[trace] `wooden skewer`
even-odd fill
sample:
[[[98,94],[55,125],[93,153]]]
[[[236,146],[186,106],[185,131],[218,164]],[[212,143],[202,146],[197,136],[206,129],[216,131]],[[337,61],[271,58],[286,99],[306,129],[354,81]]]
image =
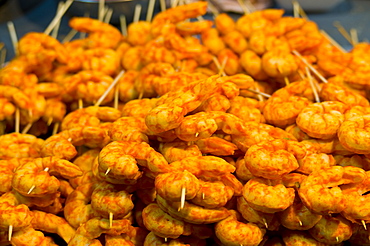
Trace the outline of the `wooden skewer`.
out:
[[[22,131],[22,134],[26,134],[30,129],[32,127],[32,123],[28,123],[24,128]]]
[[[320,32],[331,44],[344,53],[347,52],[342,46],[341,46],[331,37],[323,30],[320,30]]]
[[[171,3],[171,7],[173,8],[179,5],[179,0],[172,0]]]
[[[208,4],[208,7],[215,18],[216,17],[219,15],[219,11],[218,10],[214,5],[212,2],[213,1],[207,0]]]
[[[33,184],[27,193],[28,194],[29,194],[37,187],[34,185]],[[43,170],[46,172],[50,171],[49,170],[49,168],[47,167]]]
[[[104,15],[105,9],[105,0],[99,0],[98,7],[98,19],[99,21],[103,21],[104,17],[105,13]]]
[[[138,22],[140,20],[140,16],[142,7],[140,4],[138,4],[135,6],[135,10],[133,20],[134,23]]]
[[[178,210],[179,211],[184,208],[185,204],[185,201],[186,189],[187,188],[183,187],[182,186],[181,191],[180,206]]]
[[[61,20],[60,18],[57,23],[51,33],[51,37],[52,37],[56,39],[58,34]],[[63,2],[59,2],[57,10],[57,13],[56,14],[61,11],[62,11],[63,7],[64,9],[64,4]]]
[[[67,0],[64,5],[64,8],[58,12],[47,28],[45,29],[44,33],[48,35],[49,35],[54,28],[59,22],[61,18],[62,18],[65,13],[69,8],[73,2],[75,0]]]
[[[298,221],[298,222],[300,226],[303,226],[303,224],[301,220]]]
[[[109,212],[109,227],[112,228],[113,220],[113,213],[111,212]]]
[[[13,47],[14,52],[17,57],[18,55],[18,40],[16,32],[14,25],[15,24],[11,21],[8,21],[7,24],[9,32]]]
[[[263,96],[261,94],[257,94],[257,96],[260,102],[263,102],[264,100]],[[260,93],[260,91],[258,85],[259,84],[256,84],[255,89],[256,92]]]
[[[115,88],[114,97],[114,108],[117,109],[118,109],[119,103],[119,88],[118,84]]]
[[[299,11],[300,7],[298,1],[294,0],[293,2],[292,0],[293,8],[293,15],[295,18],[299,18],[299,13],[300,15]]]
[[[3,45],[0,50],[0,69],[5,66],[6,57],[6,53],[7,51],[5,47]]]
[[[108,168],[105,173],[105,175],[109,175],[108,174],[111,170],[112,169]]]
[[[262,92],[249,88],[247,90],[254,93],[261,95],[267,98],[270,98],[272,96],[266,93]]]
[[[237,0],[238,2],[238,3],[242,9],[244,13],[245,14],[250,14],[252,12],[242,0]]]
[[[99,106],[108,94],[114,87],[119,81],[121,77],[122,77],[125,72],[123,69],[116,77],[109,87],[108,88],[104,93],[98,100],[95,104],[94,106]]]
[[[313,91],[313,92],[315,99],[316,102],[320,102],[320,99],[317,91],[315,85],[314,87],[314,82],[309,69],[307,68],[309,67],[306,67],[306,71],[307,75],[311,88]]]
[[[8,239],[8,241],[12,241],[11,240],[13,229],[13,225],[9,225]]]
[[[155,3],[157,1],[153,0],[149,0],[147,12],[146,19],[147,22],[151,22],[153,15]]]
[[[120,19],[120,23],[121,31],[122,35],[127,36],[127,25],[126,16],[122,14],[119,19]]]
[[[165,11],[166,11],[166,1],[164,0],[160,0],[160,7],[162,12]]]
[[[83,101],[80,97],[80,99],[78,99],[78,108],[81,109],[85,106],[83,106]]]
[[[307,61],[304,57],[302,57],[300,53],[295,50],[293,50],[292,53],[296,55],[308,68],[310,68],[311,71],[323,81],[321,82],[327,83],[329,82],[309,63]]]
[[[18,133],[19,133],[20,123],[20,111],[18,107],[17,106],[15,113],[15,132]]]

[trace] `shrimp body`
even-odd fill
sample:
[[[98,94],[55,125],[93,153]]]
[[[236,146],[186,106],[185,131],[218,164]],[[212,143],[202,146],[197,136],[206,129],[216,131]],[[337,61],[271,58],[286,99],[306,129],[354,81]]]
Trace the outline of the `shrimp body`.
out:
[[[314,138],[326,139],[330,139],[336,136],[338,130],[344,120],[344,114],[348,107],[348,106],[340,102],[332,101],[324,101],[326,102],[312,104],[303,109],[299,114],[296,120],[297,125],[308,135]]]
[[[368,129],[370,122],[370,116],[368,113],[367,115],[357,116],[352,117],[348,119],[343,122],[338,131],[338,138],[340,142],[345,149],[358,154],[370,154],[370,148],[368,139],[370,139],[370,135]]]
[[[343,103],[351,107],[356,106],[365,106],[363,107],[369,106],[369,101],[364,97],[345,88],[345,87],[332,83],[326,83],[321,87],[320,96],[321,98],[326,101],[338,101]]]
[[[41,153],[42,145],[44,144],[44,140],[36,137],[30,134],[13,133],[5,134],[0,137],[0,159],[23,158],[31,157],[32,158],[40,157]]]
[[[200,188],[193,199],[191,199],[191,202],[197,205],[202,206],[206,208],[219,208],[225,206],[228,201],[232,198],[234,194],[234,190],[230,187],[224,184],[223,182],[219,181],[210,182],[210,181],[204,182],[206,181],[199,180],[200,186]]]
[[[168,162],[169,163],[180,160],[187,157],[194,156],[201,156],[202,154],[201,150],[200,150],[196,144],[189,145],[187,142],[181,141],[173,141],[175,142],[160,143],[159,148],[159,150],[163,155]]]
[[[120,58],[118,54],[115,50],[111,49],[103,48],[92,48],[94,49],[89,49],[83,52],[83,54],[82,54],[84,58],[82,64],[83,71],[84,70],[89,70],[100,71],[107,75],[114,76],[119,73],[120,65]]]

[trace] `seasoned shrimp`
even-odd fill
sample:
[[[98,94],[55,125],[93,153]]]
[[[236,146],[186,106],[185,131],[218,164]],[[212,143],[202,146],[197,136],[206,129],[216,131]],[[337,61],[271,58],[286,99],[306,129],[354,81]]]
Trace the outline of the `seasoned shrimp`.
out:
[[[218,239],[225,245],[235,246],[246,245],[255,246],[259,245],[262,241],[267,230],[262,229],[256,225],[252,223],[245,223],[238,221],[237,216],[238,218],[238,214],[236,211],[232,211],[230,216],[216,223],[215,228],[215,234]]]
[[[215,28],[211,28],[205,31],[201,34],[201,38],[203,45],[207,47],[212,54],[216,55],[222,50],[226,48],[226,45],[220,35],[217,29]]]
[[[5,98],[0,98],[0,121],[2,121],[8,117],[14,115],[16,108],[13,103],[12,103]]]
[[[133,50],[132,53],[133,55],[131,59],[135,59],[137,60],[131,61],[131,63],[135,63],[133,65],[137,64],[137,68],[139,69],[143,66],[153,62],[163,62],[171,64],[175,64],[178,59],[178,58],[175,51],[165,47],[165,39],[163,36],[159,36],[145,44],[138,52],[141,54],[139,54],[140,60],[139,60],[135,56],[135,54]],[[127,61],[126,56],[123,59],[123,61]],[[134,70],[134,66],[131,65],[130,68],[131,66]],[[127,63],[129,63],[130,64],[128,60]]]
[[[50,194],[55,193],[59,189],[60,183],[58,179],[50,174],[57,174],[67,179],[76,177],[82,175],[81,170],[77,166],[70,162],[66,160],[61,159],[54,157],[46,157],[42,158],[28,159],[30,158],[21,159],[19,164],[14,173],[14,176],[12,182],[12,187],[21,194],[25,196],[38,197],[42,196],[46,194]]]
[[[198,21],[192,22],[184,21],[176,23],[176,32],[180,34],[182,36],[194,35],[204,33],[202,32],[206,31],[213,26],[213,21],[207,20],[200,20],[202,21]]]
[[[22,158],[29,157],[35,158],[36,157],[40,157],[40,153],[44,140],[36,137],[30,134],[10,133],[0,136],[0,159]]]
[[[217,208],[224,207],[228,201],[232,198],[234,194],[234,190],[230,187],[225,185],[223,182],[219,181],[213,181],[215,182],[208,181],[204,182],[206,181],[199,180],[200,189],[198,191],[193,199],[191,199],[191,202],[197,205],[202,206],[206,208]]]
[[[272,49],[274,50],[270,50],[263,54],[262,59],[262,66],[267,75],[274,78],[283,78],[292,75],[297,72],[298,68],[297,62],[295,57],[291,54],[287,52],[282,51],[278,49]]]
[[[124,104],[122,108],[121,107],[122,116],[129,116],[141,118],[145,118],[148,113],[149,113],[151,109],[155,107],[157,102],[160,99],[156,98],[144,98],[142,99],[135,99],[128,102]]]
[[[243,157],[239,157],[236,162],[236,166],[235,164],[236,169],[235,174],[238,179],[244,182],[256,177],[250,172],[250,171],[245,164],[245,158]]]
[[[20,230],[19,230],[12,234],[11,243],[11,245],[18,246],[27,246],[25,245],[34,246],[52,246],[56,245],[53,240],[49,237],[45,237],[45,235],[41,232],[36,230],[30,226],[27,227]]]
[[[225,13],[221,13],[215,17],[214,22],[215,20],[215,25],[218,31],[223,35],[235,30],[235,23],[234,19],[227,14]]]
[[[224,207],[212,209],[201,207],[185,201],[184,207],[181,207],[180,202],[174,202],[170,203],[163,198],[157,194],[157,203],[161,209],[175,218],[183,221],[195,224],[209,224],[217,222],[229,216],[231,212]]]
[[[237,30],[233,30],[233,31],[227,33],[222,37],[225,43],[231,50],[237,54],[242,54],[248,47],[248,43],[244,36],[238,31]]]
[[[76,229],[83,223],[96,216],[92,208],[90,203],[91,199],[91,195],[94,189],[93,184],[89,182],[76,187],[75,189],[67,198],[65,203],[64,212],[64,217],[72,227]]]
[[[113,246],[117,245],[128,246],[140,246],[144,245],[144,241],[148,233],[149,232],[145,229],[141,227],[133,227],[131,231],[122,234],[118,236],[105,235],[106,246]]]
[[[326,83],[321,86],[320,96],[323,100],[328,101],[338,101],[343,103],[349,106],[349,107],[358,106],[365,106],[363,107],[369,106],[369,101],[364,97],[356,93],[355,93],[344,87],[336,84],[330,83]]]
[[[124,54],[121,59],[121,66],[126,70],[140,70],[143,65],[143,59],[142,55],[144,52],[145,47],[139,46],[133,46],[135,47],[130,47]]]
[[[234,155],[235,151],[239,150],[238,149],[236,145],[224,139],[217,137],[210,137],[208,138],[200,139],[194,142],[198,147],[202,154],[211,154],[217,156],[225,156]]]
[[[74,17],[69,20],[69,25],[74,29],[81,32],[88,33],[88,37],[85,40],[85,46],[89,48],[108,48],[115,49],[123,37],[120,31],[115,27],[109,24],[102,22],[98,20],[87,17]]]
[[[56,98],[50,98],[46,100],[46,103],[44,115],[43,114],[42,118],[48,125],[54,122],[61,122],[65,116],[67,112],[67,107],[65,103],[60,100],[62,99]]]
[[[307,176],[307,178],[302,181],[298,190],[299,198],[300,196],[302,202],[307,208],[316,213],[323,214],[339,213],[339,212],[343,211],[346,205],[344,196],[343,196],[341,188],[337,186],[344,184],[358,183],[363,181],[366,177],[365,171],[363,169],[349,166],[345,167],[337,166],[316,170]],[[316,195],[320,193],[320,197]]]
[[[178,161],[184,158],[191,156],[202,156],[202,152],[201,151],[196,144],[190,144],[186,142],[182,141],[176,141],[172,142],[160,143],[158,148],[159,150],[168,162],[169,163],[176,161]]]
[[[98,126],[102,120],[102,122],[112,122],[116,120],[121,117],[121,112],[117,109],[110,107],[106,107],[91,106],[80,109],[77,109],[67,114],[62,121],[61,126],[62,131],[70,129],[76,127],[80,127],[81,125],[86,126]]]
[[[284,244],[282,245],[287,246],[303,245],[318,246],[325,246],[329,244],[327,244],[319,242],[310,235],[309,232],[305,231],[292,230],[284,229],[282,233],[282,236]],[[336,245],[340,245],[342,244],[338,244]]]
[[[308,140],[312,138],[310,137],[304,132],[295,124],[294,124],[287,126],[285,129],[285,131],[291,134],[299,141]]]
[[[268,179],[280,179],[283,175],[291,172],[299,168],[298,162],[295,156],[298,154],[294,149],[290,147],[291,143],[296,141],[292,141],[281,139],[276,139],[271,141],[267,141],[251,146],[247,151],[245,155],[245,164],[247,168],[254,176],[261,177]]]
[[[268,78],[268,76],[264,70],[263,70],[261,57],[257,55],[254,51],[247,49],[240,56],[239,61],[241,65],[241,66],[246,73],[254,78],[254,79],[259,80],[264,80]]]
[[[283,185],[281,183],[277,183],[272,180],[265,179],[261,178],[253,178],[246,183],[243,188],[243,196],[252,208],[258,211],[269,213],[273,213],[285,210],[287,208],[292,205],[295,197],[295,192],[293,188],[287,188]]]
[[[84,57],[82,64],[83,71],[84,70],[90,70],[99,71],[103,73],[111,76],[115,76],[119,72],[120,66],[120,58],[118,54],[115,50],[111,49],[103,48],[92,48],[94,49],[89,49],[83,52],[82,56]]]
[[[363,106],[355,105],[357,106],[353,106],[346,111],[344,115],[345,120],[346,120],[352,117],[357,116],[361,116],[370,114],[370,107],[368,106]]]
[[[255,100],[251,98],[241,97],[243,96],[238,96],[228,101],[230,102],[230,106],[228,110],[226,112],[234,115],[238,117],[244,121],[254,121],[258,123],[265,123],[265,118],[262,114],[260,110],[258,105],[254,105]]]
[[[151,30],[151,23],[147,21],[141,21],[143,20],[135,22],[130,23],[127,27],[127,39],[126,37],[127,42],[134,46],[140,46],[145,44],[152,39]]]
[[[336,136],[339,128],[344,120],[344,114],[348,107],[348,106],[340,102],[332,101],[327,101],[320,103],[315,103],[308,106],[301,111],[296,119],[296,123],[301,130],[311,137],[322,139],[330,139]]]
[[[99,183],[95,185],[94,190],[91,196],[91,206],[95,213],[105,218],[109,218],[111,215],[115,219],[122,219],[133,209],[134,205],[132,201],[131,196],[127,191],[123,190],[118,190],[114,185],[106,183]]]
[[[144,142],[140,143],[121,141],[113,141],[102,149],[98,157],[99,169],[105,172],[109,169],[108,176],[112,176],[135,180],[139,178],[142,174],[137,164],[149,169],[154,175],[167,172],[170,170],[168,163],[160,153],[156,151],[148,144]]]
[[[11,86],[4,85],[0,85],[0,98],[4,98],[8,100],[9,102],[13,103],[18,107],[24,109],[30,109],[31,107],[31,98],[27,95],[21,90],[15,87]]]
[[[0,188],[0,195],[2,195],[2,194],[12,190],[12,177],[13,179],[15,169],[18,167],[19,163],[19,159],[17,158],[11,158],[13,159],[4,160],[0,160],[0,173],[2,174],[0,177],[0,183],[2,184]]]
[[[343,122],[338,131],[338,138],[341,144],[345,149],[353,152],[357,154],[370,154],[370,148],[368,139],[370,139],[370,136],[368,130],[368,126],[370,122],[370,115],[363,115],[361,116],[355,116],[348,119]]]
[[[114,235],[118,235],[129,232],[133,228],[130,221],[126,219],[118,220],[113,220],[111,226],[109,220],[105,219],[96,218],[92,218],[79,226],[72,238],[67,245],[74,246],[78,246],[82,244],[87,245],[93,245],[100,246],[102,245],[98,239],[102,234]]]
[[[67,95],[75,100],[81,99],[88,104],[92,104],[96,103],[99,98],[103,95],[113,81],[112,77],[100,71],[90,70],[81,71],[68,78],[64,82],[65,88]],[[113,99],[114,91],[115,90],[111,90],[106,97],[102,102],[102,104],[109,102]]]
[[[191,227],[190,224],[174,218],[168,214],[163,211],[156,203],[151,203],[143,209],[143,213],[142,214],[145,227],[156,235],[163,238],[170,238],[175,239],[182,235],[190,235],[191,231]]]
[[[308,230],[311,236],[317,240],[317,241],[322,242],[328,244],[333,244],[340,243],[349,239],[352,235],[352,226],[351,222],[340,216],[333,217],[328,215],[324,215],[312,228]]]

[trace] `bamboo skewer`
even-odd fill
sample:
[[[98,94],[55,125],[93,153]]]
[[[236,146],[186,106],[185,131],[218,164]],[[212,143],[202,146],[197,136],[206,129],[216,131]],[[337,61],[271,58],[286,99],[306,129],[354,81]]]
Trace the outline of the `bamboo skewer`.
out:
[[[120,22],[121,32],[123,36],[127,36],[127,25],[126,16],[122,14],[122,16],[121,14],[119,18]]]
[[[56,15],[49,25],[45,30],[44,33],[48,35],[49,35],[54,28],[59,22],[61,18],[62,18],[65,13],[69,8],[73,2],[75,0],[67,0],[64,5],[64,6]]]
[[[95,104],[94,106],[99,106],[103,101],[108,94],[114,87],[118,83],[120,79],[123,75],[125,71],[123,69],[116,77],[113,82],[112,82],[108,88],[104,93],[98,100]]]
[[[13,48],[15,55],[18,56],[18,40],[14,24],[12,21],[8,21],[7,24],[7,25],[9,32]]]

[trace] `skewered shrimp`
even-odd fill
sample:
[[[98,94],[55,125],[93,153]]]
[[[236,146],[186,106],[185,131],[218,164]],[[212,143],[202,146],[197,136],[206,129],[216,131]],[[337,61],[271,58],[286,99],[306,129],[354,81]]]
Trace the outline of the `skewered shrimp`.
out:
[[[245,155],[245,164],[254,176],[262,177],[268,179],[280,179],[283,175],[291,172],[297,169],[299,165],[295,156],[298,154],[294,148],[290,147],[296,141],[292,141],[281,139],[276,139],[271,141],[267,141],[251,146],[247,151]]]
[[[191,144],[190,146],[187,142],[181,141],[176,141],[172,142],[160,143],[158,148],[159,150],[168,162],[169,163],[171,163],[175,161],[178,161],[184,158],[191,156],[200,156],[203,154],[202,153],[196,144]]]
[[[44,115],[43,114],[42,118],[48,125],[54,122],[62,122],[63,119],[66,114],[67,110],[66,108],[66,104],[61,101],[60,99],[56,98],[51,98],[46,100],[46,103]]]
[[[325,215],[310,229],[308,231],[312,237],[314,237],[317,241],[322,242],[327,244],[331,244],[340,243],[349,239],[352,235],[352,227],[351,223],[340,215],[335,217],[329,216],[330,215]]]
[[[134,46],[140,46],[145,44],[152,39],[151,30],[151,23],[146,21],[136,21],[138,22],[133,22],[128,25],[127,30],[127,39],[126,37],[127,42]]]
[[[245,158],[243,157],[239,157],[236,162],[236,169],[235,174],[238,179],[244,182],[256,177],[250,172],[245,164]]]
[[[4,160],[0,160],[0,173],[2,174],[0,177],[0,183],[2,184],[0,188],[0,195],[9,191],[11,191],[12,187],[11,183],[13,178],[15,169],[18,167],[19,163],[19,159],[17,158],[11,158],[13,159]]]
[[[119,245],[126,246],[124,245],[131,246],[140,246],[144,245],[144,241],[148,233],[149,232],[145,229],[141,227],[133,227],[131,228],[133,229],[126,233],[122,234],[118,236],[105,235],[106,246],[112,246]],[[123,244],[122,240],[126,240],[125,241]],[[124,243],[126,243],[128,244],[124,244]]]
[[[156,203],[152,203],[145,207],[142,214],[145,227],[156,235],[163,238],[170,238],[175,239],[182,235],[191,235],[191,228],[190,224],[174,218],[169,215],[162,210]]]
[[[293,124],[291,125],[286,127],[285,130],[287,132],[291,134],[299,141],[308,140],[312,138],[310,137],[304,132],[295,124]]]
[[[370,148],[368,139],[370,138],[367,128],[370,121],[370,115],[363,115],[361,116],[355,116],[348,119],[343,122],[338,131],[338,138],[341,144],[345,149],[353,152],[359,154],[370,154]]]
[[[365,106],[363,107],[369,106],[369,101],[364,97],[347,89],[344,87],[336,84],[330,83],[325,83],[325,84],[321,86],[320,96],[323,100],[328,101],[338,101],[343,103],[349,106],[349,107],[358,106]]]
[[[121,66],[126,70],[140,70],[140,69],[143,65],[143,60],[142,55],[144,52],[145,47],[139,46],[133,46],[135,47],[131,47],[126,51],[122,57],[121,62]]]
[[[176,32],[180,34],[182,36],[187,36],[199,34],[204,33],[202,32],[206,31],[213,26],[213,21],[207,20],[201,20],[203,21],[190,22],[184,21],[176,23]]]
[[[44,140],[29,134],[14,133],[11,133],[0,136],[0,159],[8,159],[15,158],[32,157],[30,158],[40,157],[40,153]]]
[[[269,213],[273,213],[285,210],[287,208],[293,204],[295,193],[293,188],[287,188],[283,185],[274,181],[261,178],[253,178],[246,183],[243,188],[243,196],[252,208],[258,211]]]
[[[228,75],[230,76],[235,75],[242,72],[242,69],[240,64],[238,55],[228,48],[226,48],[217,53],[217,58],[220,64],[222,64],[225,60],[224,72]]]
[[[132,201],[131,196],[127,191],[123,190],[118,190],[114,185],[106,183],[98,183],[94,188],[94,190],[91,196],[91,206],[95,213],[105,218],[109,218],[111,215],[115,219],[122,219],[133,209],[134,205]]]
[[[327,244],[319,242],[315,239],[306,231],[290,230],[287,229],[283,230],[282,235],[283,241],[285,246],[305,245],[320,246],[326,246]],[[340,244],[334,244],[337,245],[342,245]]]
[[[36,230],[30,226],[15,232],[12,236],[11,240],[11,244],[15,246],[27,246],[25,245],[34,246],[52,246],[56,245],[53,240],[49,237],[45,237],[45,235],[41,232]]]
[[[102,245],[97,238],[104,233],[110,235],[118,235],[129,232],[132,228],[130,221],[126,219],[118,220],[113,220],[110,226],[109,220],[105,219],[93,218],[84,223],[80,226],[78,228],[72,238],[67,245],[73,246],[77,246],[82,244],[87,245]]]
[[[118,109],[107,107],[90,106],[81,109],[77,109],[71,112],[65,116],[62,122],[61,127],[62,131],[70,129],[76,127],[80,127],[81,125],[86,126],[98,126],[102,120],[102,122],[112,122],[116,120],[121,117],[121,113]]]
[[[326,101],[321,103],[315,103],[308,106],[301,111],[296,119],[296,123],[300,129],[310,136],[315,138],[326,139],[330,139],[336,136],[337,132],[341,125],[344,120],[344,115],[343,115],[348,108],[348,106],[340,102],[332,101]]]
[[[215,228],[215,233],[217,237],[222,243],[223,245],[232,246],[248,245],[253,246],[257,246],[262,242],[264,235],[266,231],[260,228],[256,225],[252,223],[245,223],[238,221],[237,217],[238,215],[236,211],[232,211],[231,215],[223,220],[216,223]]]
[[[146,237],[143,246],[149,246],[153,245],[158,246],[188,246],[192,245],[197,246],[205,246],[207,245],[206,241],[192,237],[189,237],[183,236],[177,239],[174,239],[168,240],[155,235],[152,231]]]
[[[356,116],[360,116],[370,114],[370,107],[366,106],[367,107],[357,105],[350,108],[345,112],[344,116],[345,120],[346,120],[352,117]]]
[[[223,182],[219,181],[215,181],[213,182],[209,181],[205,182],[206,181],[199,180],[200,189],[198,191],[193,199],[191,199],[191,202],[197,205],[202,206],[206,208],[217,208],[224,207],[228,201],[232,198],[234,194],[234,190],[230,187],[225,185]]]
[[[111,76],[115,76],[119,72],[120,66],[120,58],[118,54],[115,50],[106,48],[92,48],[94,49],[89,49],[83,52],[82,56],[84,57],[82,64],[82,69],[85,70],[90,70],[99,71],[103,73]]]
[[[21,159],[19,165],[15,171],[14,176],[12,182],[12,187],[22,195],[27,196],[39,197],[46,194],[51,194],[56,192],[59,188],[60,184],[59,180],[55,177],[50,175],[49,170],[51,174],[57,174],[67,179],[76,177],[82,174],[81,170],[71,162],[53,157],[44,157],[46,158],[25,159]],[[45,171],[46,168],[49,171]]]
[[[223,35],[224,35],[231,32],[231,31],[235,30],[235,22],[228,14],[224,13],[221,13],[215,17],[214,22],[215,20],[215,25],[218,31]]]
[[[296,63],[296,58],[291,54],[285,51],[281,51],[280,49],[272,49],[274,50],[270,50],[263,54],[262,59],[262,66],[267,75],[274,78],[282,78],[290,76],[297,72],[298,68],[297,61]]]
[[[157,194],[157,203],[161,209],[175,218],[183,221],[195,224],[209,224],[217,222],[229,216],[231,212],[224,207],[213,209],[206,208],[192,204],[186,201],[183,208],[180,207],[180,202],[176,202],[170,203],[163,198]]]
[[[70,27],[78,31],[88,33],[88,37],[84,41],[84,45],[89,48],[95,48],[99,47],[104,48],[109,48],[113,49],[116,48],[123,37],[120,31],[115,27],[109,24],[102,22],[98,20],[87,17],[74,17],[69,20]]]
[[[212,54],[216,55],[222,50],[226,48],[226,46],[223,40],[220,36],[218,30],[215,28],[211,28],[205,31],[201,34],[201,38],[203,45],[207,47]]]
[[[247,74],[253,77],[254,79],[259,80],[264,80],[268,78],[268,76],[264,70],[263,70],[261,57],[257,55],[254,51],[247,49],[240,56],[239,61],[241,65],[241,66]]]
[[[138,71],[133,70],[129,70],[124,73],[124,75],[120,78],[118,83],[119,97],[120,101],[124,103],[129,102],[137,98],[138,98],[139,94],[134,87],[135,80],[138,75]]]
[[[145,98],[141,99],[135,99],[128,102],[121,108],[122,116],[130,116],[134,117],[143,118],[148,114],[151,109],[155,107],[157,102],[160,99],[156,98]]]
[[[359,168],[349,166],[345,167],[337,166],[316,170],[309,175],[302,182],[298,190],[299,198],[300,196],[302,202],[307,208],[316,213],[325,214],[338,213],[344,210],[346,204],[341,190],[338,186],[343,184],[358,183],[364,180],[366,176],[365,171]],[[316,194],[322,194],[318,197]]]
[[[0,121],[2,121],[8,117],[13,115],[15,113],[16,109],[14,105],[9,101],[5,98],[0,98]]]
[[[176,56],[175,51],[167,48],[164,43],[165,42],[165,38],[163,36],[159,36],[145,44],[138,52],[140,53],[139,56],[139,60],[135,56],[131,57],[137,59],[133,61],[132,61],[137,68],[139,69],[143,66],[148,64],[152,62],[162,62],[171,64],[175,64],[178,58]],[[132,69],[136,69],[134,68],[136,67],[131,65]],[[123,61],[126,61],[126,58],[124,56]],[[133,55],[135,55],[135,51],[132,51]],[[129,62],[129,61],[127,63],[131,64]],[[146,55],[141,55],[144,54]]]

